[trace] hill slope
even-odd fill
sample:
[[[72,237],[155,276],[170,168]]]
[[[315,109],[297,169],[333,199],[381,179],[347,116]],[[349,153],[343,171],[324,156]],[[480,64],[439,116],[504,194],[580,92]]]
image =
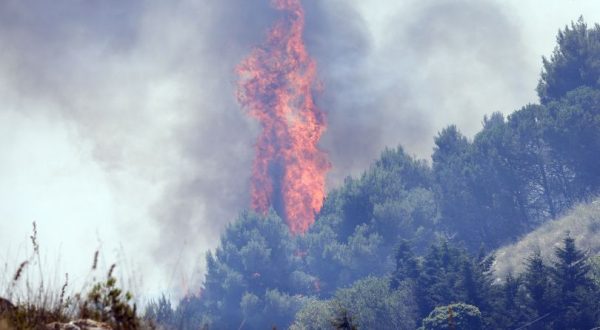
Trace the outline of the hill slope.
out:
[[[596,198],[592,202],[580,204],[573,208],[561,218],[546,223],[524,237],[516,243],[498,249],[496,255],[496,261],[494,265],[495,274],[499,278],[503,278],[509,273],[517,274],[522,273],[524,266],[523,261],[533,253],[536,249],[540,250],[542,257],[548,260],[552,260],[554,253],[554,249],[561,244],[566,232],[575,239],[579,248],[590,253],[590,255],[596,255],[600,254],[600,198]]]

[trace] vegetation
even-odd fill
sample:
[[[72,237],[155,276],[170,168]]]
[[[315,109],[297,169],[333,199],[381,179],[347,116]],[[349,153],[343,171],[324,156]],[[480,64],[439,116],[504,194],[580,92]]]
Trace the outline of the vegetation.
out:
[[[525,265],[521,262],[530,255],[532,251],[538,251],[545,260],[554,261],[554,248],[560,244],[563,237],[567,232],[572,237],[577,239],[578,246],[592,256],[600,256],[600,200],[595,199],[591,202],[578,205],[571,210],[562,217],[545,223],[530,233],[523,237],[516,243],[504,246],[496,251],[496,261],[494,264],[494,270],[496,277],[502,278],[511,273],[515,275],[525,272]]]
[[[138,329],[141,323],[136,315],[136,304],[131,305],[132,295],[130,292],[123,293],[121,289],[116,286],[117,281],[113,274],[116,265],[113,264],[108,273],[106,281],[94,284],[87,296],[80,305],[79,310],[79,317],[86,319],[92,319],[108,323],[115,329]]]
[[[505,257],[499,262],[489,252],[516,241],[550,220],[558,218],[578,203],[587,202],[600,193],[600,89],[598,85],[600,78],[600,26],[590,28],[581,20],[560,32],[554,54],[543,62],[543,71],[538,88],[541,104],[530,104],[506,116],[496,113],[483,119],[483,128],[471,141],[452,125],[437,134],[431,164],[407,155],[401,147],[385,150],[377,161],[360,177],[346,179],[343,185],[329,193],[313,227],[303,236],[291,237],[281,219],[273,212],[265,216],[246,212],[227,229],[216,252],[207,256],[208,271],[201,297],[192,301],[182,301],[177,308],[191,311],[186,320],[196,320],[182,328],[266,328],[271,327],[300,329],[355,328],[406,328],[448,326],[437,322],[452,309],[454,321],[486,328],[515,328],[529,324],[534,328],[590,328],[598,324],[598,307],[591,297],[598,288],[592,263],[574,245],[575,237],[588,248],[590,241],[581,236],[565,236],[564,231],[552,233],[563,247],[551,253],[554,257],[550,260],[529,250],[513,263],[523,271],[494,273]],[[581,229],[591,234],[593,228]],[[571,269],[573,262],[581,268]]]
[[[4,330],[21,329],[43,329],[47,326],[71,323],[76,324],[101,325],[115,329],[138,329],[150,326],[150,322],[143,324],[136,311],[136,305],[132,301],[132,293],[124,292],[117,285],[117,280],[113,275],[116,265],[111,266],[104,281],[98,281],[94,278],[91,282],[85,284],[81,292],[71,293],[69,289],[68,273],[65,277],[65,281],[57,292],[48,285],[43,273],[41,253],[37,238],[37,226],[33,222],[33,234],[30,238],[33,246],[33,252],[30,258],[22,262],[14,274],[5,285],[3,295],[9,299],[0,298],[0,329]],[[99,250],[95,255],[91,272],[96,273]],[[32,277],[38,281],[37,286],[32,281]]]
[[[421,329],[425,330],[444,329],[454,329],[475,330],[482,329],[482,323],[481,314],[478,308],[474,306],[462,303],[445,306],[441,306],[437,307],[431,312],[427,318],[423,319],[423,325]]]
[[[293,236],[274,210],[265,215],[245,212],[223,232],[218,249],[206,255],[207,271],[201,295],[185,297],[174,308],[165,296],[147,306],[144,323],[139,319],[130,295],[119,290],[110,271],[105,282],[94,284],[88,294],[51,300],[57,305],[19,304],[4,316],[5,321],[25,328],[39,321],[37,315],[45,321],[63,321],[76,316],[105,321],[115,328],[132,329],[151,323],[165,329],[264,329],[268,328],[317,329],[477,329],[481,328],[588,329],[600,326],[600,271],[595,236],[600,228],[597,202],[579,207],[561,220],[553,221],[578,204],[593,200],[600,190],[600,26],[588,27],[581,19],[559,33],[556,48],[550,59],[544,59],[541,78],[537,87],[541,103],[527,105],[505,117],[498,112],[484,118],[482,130],[469,140],[453,125],[437,134],[431,163],[407,155],[401,147],[385,150],[377,161],[359,178],[347,178],[342,186],[329,193],[313,227],[304,236]],[[524,237],[523,241],[511,247],[500,248]],[[31,262],[26,260],[17,275]]]

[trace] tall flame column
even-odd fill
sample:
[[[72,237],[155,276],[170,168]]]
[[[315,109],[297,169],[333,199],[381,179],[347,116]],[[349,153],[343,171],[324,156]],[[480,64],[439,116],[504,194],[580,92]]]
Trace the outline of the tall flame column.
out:
[[[275,23],[264,44],[254,49],[251,53],[237,68],[239,79],[237,93],[237,100],[249,114],[260,122],[262,130],[258,138],[251,182],[251,206],[254,210],[265,213],[272,206],[285,220],[293,234],[303,234],[314,222],[315,214],[321,209],[325,195],[325,180],[330,164],[325,153],[317,145],[326,127],[325,114],[315,106],[313,93],[319,85],[316,76],[316,63],[308,54],[303,39],[305,16],[300,0],[273,0],[272,4],[277,9],[283,11],[284,17]]]

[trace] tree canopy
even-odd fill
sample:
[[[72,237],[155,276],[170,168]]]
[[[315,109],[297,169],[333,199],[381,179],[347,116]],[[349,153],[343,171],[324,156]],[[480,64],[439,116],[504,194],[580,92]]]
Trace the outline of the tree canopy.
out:
[[[201,296],[183,299],[175,310],[163,301],[149,314],[179,328],[265,329],[273,327],[299,329],[357,328],[403,329],[421,326],[425,329],[474,328],[589,329],[600,324],[598,261],[592,263],[586,253],[578,249],[575,238],[566,235],[550,261],[535,252],[524,260],[524,274],[510,274],[499,280],[493,276],[494,250],[521,237],[550,219],[555,218],[576,204],[600,194],[600,26],[590,27],[581,19],[558,33],[556,49],[549,59],[544,58],[542,74],[537,89],[541,103],[527,105],[506,116],[497,112],[483,118],[483,128],[472,139],[465,136],[452,124],[437,134],[431,161],[421,160],[407,154],[402,147],[384,150],[371,167],[358,177],[348,177],[341,186],[329,192],[315,223],[304,236],[292,236],[284,222],[274,212],[264,215],[245,212],[226,229],[216,250],[206,256],[207,272]]]

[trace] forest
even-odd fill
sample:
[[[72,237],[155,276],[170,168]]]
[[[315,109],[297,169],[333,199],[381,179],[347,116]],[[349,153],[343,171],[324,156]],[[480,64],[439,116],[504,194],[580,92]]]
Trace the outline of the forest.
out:
[[[273,209],[265,215],[246,210],[223,231],[218,248],[204,256],[208,270],[200,292],[187,295],[175,304],[167,294],[138,310],[111,275],[80,299],[85,302],[78,315],[110,323],[116,329],[134,329],[146,324],[159,329],[559,329],[591,329],[600,326],[600,212],[597,206],[600,182],[600,25],[589,26],[581,19],[560,30],[553,55],[543,60],[537,91],[540,103],[528,104],[510,114],[493,113],[483,118],[481,130],[471,139],[462,134],[459,128],[451,124],[437,134],[431,160],[417,159],[400,147],[384,149],[379,158],[359,177],[347,177],[341,186],[328,192],[314,225],[303,235],[292,235],[286,224]],[[576,222],[583,213],[589,216],[585,222]],[[17,310],[17,321],[27,319]]]
[[[578,239],[589,237],[599,247],[600,214],[596,214],[586,229],[572,236],[567,224],[550,234],[560,243],[550,246],[538,246],[508,258],[521,270],[497,275],[496,249],[519,241],[540,226],[566,215],[577,205],[593,205],[600,187],[600,25],[589,27],[582,19],[558,32],[556,48],[550,58],[544,58],[537,90],[540,103],[526,105],[507,116],[497,112],[483,118],[483,128],[470,140],[455,125],[448,126],[436,136],[431,162],[413,157],[400,147],[387,149],[360,177],[348,177],[342,186],[329,192],[315,223],[305,235],[291,236],[284,222],[272,210],[267,216],[245,211],[225,231],[216,250],[206,255],[208,271],[202,290],[198,295],[185,297],[174,309],[166,296],[149,305],[145,315],[164,328],[265,329],[269,328],[322,329],[590,329],[600,325],[600,258],[589,249],[579,248]],[[542,256],[541,249],[552,251]]]

